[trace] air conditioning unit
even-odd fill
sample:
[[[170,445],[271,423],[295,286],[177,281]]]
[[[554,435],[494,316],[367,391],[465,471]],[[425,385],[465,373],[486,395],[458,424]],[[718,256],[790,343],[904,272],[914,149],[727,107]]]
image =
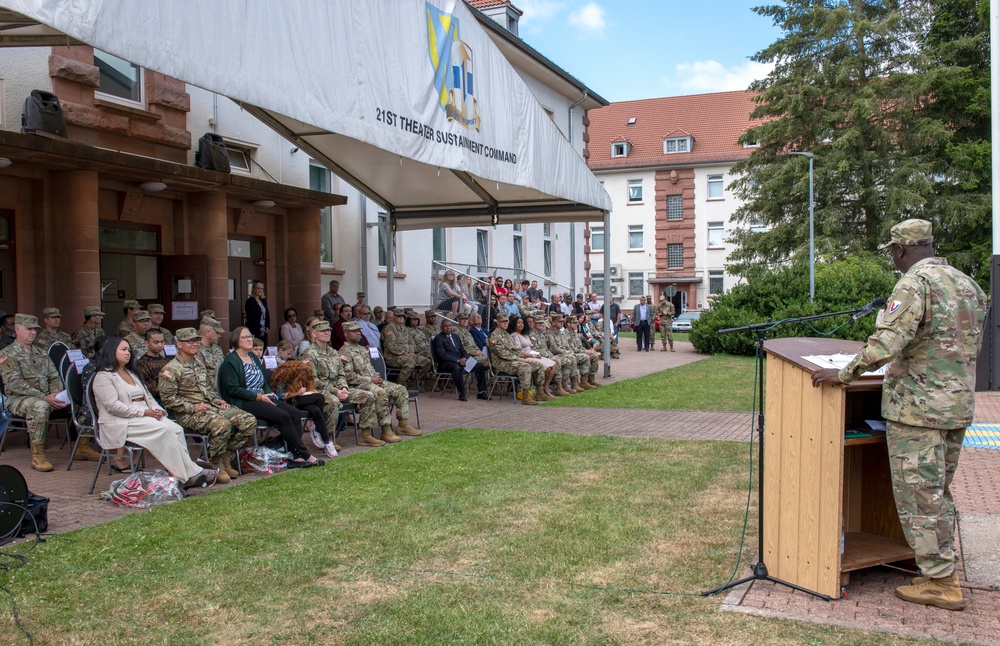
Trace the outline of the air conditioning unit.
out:
[[[610,276],[612,280],[621,279],[622,273],[622,267],[619,263],[619,265],[610,265]]]
[[[611,285],[610,288],[610,294],[613,296],[617,296],[619,293],[619,286],[615,285]]]

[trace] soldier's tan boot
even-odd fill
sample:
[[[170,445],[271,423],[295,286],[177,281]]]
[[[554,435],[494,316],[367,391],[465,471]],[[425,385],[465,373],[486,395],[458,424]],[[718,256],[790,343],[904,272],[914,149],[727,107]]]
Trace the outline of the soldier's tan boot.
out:
[[[602,385],[598,383],[595,378],[594,375],[590,375],[588,379],[588,383],[594,388],[598,388]]]
[[[231,480],[227,470],[224,468],[225,456],[216,457],[216,460],[212,461],[213,468],[218,470],[218,474],[215,480],[216,484],[228,484]]]
[[[530,389],[523,389],[522,392],[521,403],[524,405],[537,405],[538,403],[533,397]]]
[[[553,393],[556,397],[560,397],[569,396],[571,393],[565,390],[562,382],[556,382],[554,388]]]
[[[673,344],[671,341],[669,348],[670,346],[670,352],[675,352]]]
[[[222,461],[221,467],[231,480],[238,478],[240,474],[238,470],[232,467],[234,451],[230,451],[225,455]]]
[[[540,402],[551,401],[555,399],[552,395],[550,395],[544,387],[540,387],[536,390],[535,397],[535,401]]]
[[[396,443],[402,441],[400,437],[396,435],[392,428],[391,424],[382,427],[381,437],[380,438],[383,442],[388,443]]]
[[[91,448],[85,443],[81,443],[77,448],[74,454],[73,460],[96,461],[100,459],[100,454]]]
[[[577,387],[584,390],[590,390],[595,388],[590,385],[586,377],[582,375],[577,382]]]
[[[397,434],[405,436],[422,436],[422,431],[412,426],[407,419],[399,420],[397,427]]]
[[[661,350],[662,352],[666,352],[667,350],[667,345],[665,341],[663,341],[661,345]]]
[[[41,443],[36,443],[32,445],[32,455],[31,468],[40,472],[49,472],[53,471],[53,465],[47,460],[44,447]]]
[[[966,602],[963,598],[956,572],[950,575],[942,578],[924,578],[920,583],[896,588],[895,593],[898,598],[913,603],[933,606],[948,610],[965,610]]]
[[[585,392],[583,391],[586,390],[579,385],[579,379],[575,377],[570,379],[570,386],[569,390],[575,393]]]
[[[371,435],[371,429],[360,429],[358,440],[358,446],[365,446],[380,447],[386,443],[376,438]]]

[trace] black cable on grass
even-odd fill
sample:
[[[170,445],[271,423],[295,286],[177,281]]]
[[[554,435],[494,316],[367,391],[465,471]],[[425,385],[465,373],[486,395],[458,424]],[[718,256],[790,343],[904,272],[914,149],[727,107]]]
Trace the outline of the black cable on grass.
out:
[[[0,550],[0,558],[11,559],[10,563],[0,561],[0,572],[8,573],[21,568],[28,564],[27,555],[15,554]],[[12,615],[19,630],[29,639],[29,646],[34,646],[34,640],[32,635],[21,622],[13,592],[4,585],[0,585],[0,592],[4,593],[10,597]],[[44,541],[39,532],[37,521],[27,508],[21,505],[0,500],[0,505],[7,505],[19,508],[23,511],[23,518],[31,518],[35,531],[35,539],[27,552],[32,551],[40,543]],[[7,536],[0,538],[0,546],[10,539],[18,532],[20,525],[13,530]]]

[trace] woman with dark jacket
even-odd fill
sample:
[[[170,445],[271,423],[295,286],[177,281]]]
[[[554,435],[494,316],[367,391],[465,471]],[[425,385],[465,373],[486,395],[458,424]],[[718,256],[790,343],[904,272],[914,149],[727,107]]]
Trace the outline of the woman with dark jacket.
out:
[[[251,295],[245,303],[245,315],[246,319],[245,324],[253,336],[265,341],[265,347],[267,344],[267,340],[270,329],[270,315],[266,300],[264,297],[264,286],[262,282],[257,281],[253,283]]]
[[[246,327],[238,327],[230,334],[230,346],[235,349],[223,361],[219,369],[220,396],[228,403],[254,415],[257,419],[276,426],[294,457],[288,464],[289,468],[318,465],[324,464],[310,453],[301,440],[302,433],[301,414],[295,407],[277,398],[265,379],[261,361],[252,351],[254,337]]]

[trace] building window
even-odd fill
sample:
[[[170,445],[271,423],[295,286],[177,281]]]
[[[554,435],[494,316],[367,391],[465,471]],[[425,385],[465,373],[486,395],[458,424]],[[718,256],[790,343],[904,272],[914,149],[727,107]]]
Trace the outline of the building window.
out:
[[[645,295],[645,291],[644,276],[643,272],[628,272],[628,281],[629,295],[633,297],[637,297]]]
[[[378,214],[378,252],[379,256],[378,260],[380,268],[387,269],[387,250],[388,246],[387,241],[389,234],[390,236],[388,216],[384,213]],[[394,273],[399,269],[398,262],[398,245],[393,245],[393,261]]]
[[[628,202],[631,203],[642,202],[642,182],[641,178],[636,180],[628,180]]]
[[[480,273],[486,273],[489,262],[489,239],[487,230],[478,229],[476,233],[477,241],[477,271]]]
[[[721,270],[709,270],[709,295],[721,295],[724,291],[724,272]]]
[[[544,264],[543,271],[544,276],[549,277],[552,275],[552,242],[546,239],[543,243]]]
[[[320,260],[321,264],[333,265],[333,255],[332,210],[330,206],[322,208],[320,212],[321,217],[320,224]],[[324,167],[313,164],[309,165],[309,178],[311,190],[329,193],[331,189],[331,178],[330,171]]]
[[[446,230],[442,228],[435,228],[433,231],[433,239],[432,246],[433,260],[441,262],[445,262],[447,259],[446,236]]]
[[[543,236],[547,237],[551,236],[551,223],[547,222],[543,224]]]
[[[519,223],[512,225],[513,229],[513,231],[518,232],[522,232],[523,228],[523,225]]]
[[[591,252],[603,252],[605,248],[605,233],[603,227],[595,227],[591,229]]]
[[[708,199],[723,199],[723,175],[710,175],[708,178]]]
[[[102,96],[116,102],[144,105],[143,92],[143,70],[139,66],[97,49],[94,49],[94,65],[99,68],[100,78],[97,90]]]
[[[750,231],[753,233],[763,233],[769,230],[767,226],[764,222],[756,221],[749,224]]]
[[[663,150],[664,154],[673,154],[690,152],[691,148],[691,137],[676,137],[674,138],[665,138],[663,142]]]
[[[667,215],[667,221],[679,221],[683,219],[683,196],[679,194],[674,195],[668,195],[666,199]]]
[[[231,170],[240,171],[249,173],[252,169],[252,160],[251,149],[243,147],[227,142],[226,147],[228,157],[230,164]]]
[[[708,222],[708,248],[714,248],[723,247],[725,235],[724,232],[724,222],[720,221],[716,222]]]
[[[684,245],[681,243],[677,244],[667,244],[667,266],[671,269],[684,267]]]
[[[603,272],[595,273],[597,272],[591,272],[591,292],[603,295],[604,291],[604,276]]]
[[[613,142],[612,145],[612,149],[611,154],[612,158],[616,158],[627,157],[631,146],[626,142]]]
[[[644,248],[643,231],[643,225],[629,225],[628,229],[629,243],[629,250],[641,250]]]
[[[513,266],[515,270],[523,270],[523,245],[521,236],[516,234],[513,238]]]

